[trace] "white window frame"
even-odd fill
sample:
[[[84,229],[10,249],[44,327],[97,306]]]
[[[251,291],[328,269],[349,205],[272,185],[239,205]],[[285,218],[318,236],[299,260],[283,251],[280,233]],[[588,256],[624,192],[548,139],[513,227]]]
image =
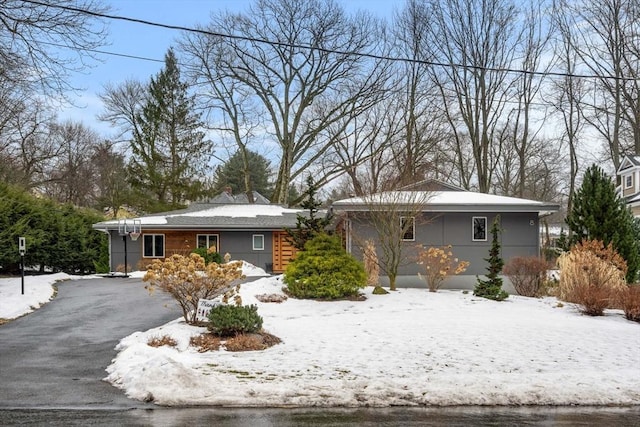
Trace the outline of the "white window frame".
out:
[[[142,238],[143,240],[143,248],[142,252],[143,254],[143,258],[165,258],[166,250],[166,238],[165,234],[152,233],[154,234],[143,234]],[[162,255],[155,254],[156,243],[155,241],[158,236],[162,237]],[[148,236],[152,237],[152,255],[146,255],[146,237]]]
[[[252,249],[255,251],[264,251],[265,249],[265,238],[264,234],[253,234],[252,237]],[[261,242],[261,247],[256,246],[256,238],[260,238]]]
[[[488,232],[487,231],[487,223],[488,225],[487,217],[476,216],[472,216],[472,225],[471,229],[472,241],[487,241]],[[475,224],[477,219],[485,220],[484,221],[484,238],[476,238],[475,234]]]
[[[627,175],[626,174],[624,178],[625,184],[625,189],[632,188],[633,186],[633,175],[631,174]]]
[[[400,219],[400,229],[402,233],[402,241],[411,241],[411,242],[415,241],[415,217],[413,216],[401,216]],[[408,220],[412,221],[411,222],[411,228],[405,231],[403,223]],[[411,232],[411,238],[408,239],[404,237],[410,232]]]
[[[219,234],[211,233],[202,233],[196,235],[196,247],[200,249],[199,243],[200,237],[206,237],[206,245],[207,243],[206,249],[210,248],[212,246],[210,240],[210,236],[215,236],[216,244],[216,252],[220,254],[220,239]]]

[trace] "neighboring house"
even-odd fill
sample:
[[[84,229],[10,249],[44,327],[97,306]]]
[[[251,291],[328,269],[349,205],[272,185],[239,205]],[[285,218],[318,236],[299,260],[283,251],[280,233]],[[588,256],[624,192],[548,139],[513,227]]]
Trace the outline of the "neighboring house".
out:
[[[415,185],[409,190],[381,193],[366,197],[357,197],[333,202],[332,211],[339,221],[337,228],[343,232],[347,250],[362,260],[362,245],[365,240],[372,239],[376,245],[378,258],[385,256],[380,249],[378,232],[372,224],[372,211],[383,212],[397,216],[397,222],[410,225],[402,237],[403,251],[407,261],[399,270],[400,275],[416,277],[421,268],[415,261],[416,245],[422,245],[426,247],[452,245],[453,257],[471,262],[464,275],[482,275],[486,273],[488,256],[492,238],[490,231],[495,217],[500,214],[500,232],[501,256],[506,261],[515,256],[538,256],[540,252],[540,218],[559,210],[559,204],[473,192],[430,179]]]
[[[617,171],[616,171],[618,186],[620,193],[626,200],[628,206],[636,217],[640,217],[640,156],[634,155],[624,157]]]
[[[255,204],[249,204],[245,194],[234,195],[225,192],[210,200],[193,203],[186,209],[145,216],[127,220],[130,224],[134,220],[139,221],[141,228],[141,235],[135,242],[128,235],[122,236],[119,232],[119,220],[104,221],[93,225],[93,228],[108,233],[111,271],[123,270],[125,255],[125,239],[128,270],[142,269],[154,259],[163,259],[174,254],[186,255],[198,247],[214,247],[221,254],[229,253],[233,259],[246,261],[270,272],[282,272],[295,253],[295,248],[288,242],[285,228],[296,228],[297,214],[305,214],[303,210],[286,208],[276,205],[271,205],[267,199],[257,193],[254,194]]]

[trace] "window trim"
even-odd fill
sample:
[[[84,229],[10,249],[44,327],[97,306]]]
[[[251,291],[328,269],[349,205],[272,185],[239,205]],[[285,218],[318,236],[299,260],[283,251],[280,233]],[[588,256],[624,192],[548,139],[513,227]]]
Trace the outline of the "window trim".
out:
[[[488,239],[487,226],[488,222],[486,216],[473,216],[472,219],[472,227],[471,231],[472,237],[472,241],[477,241],[486,242]],[[484,238],[476,238],[476,219],[480,219],[484,220]]]
[[[631,174],[629,174],[624,176],[625,187],[624,187],[625,189],[632,188],[633,186],[633,175]]]
[[[265,235],[263,234],[253,234],[252,237],[252,250],[257,251],[264,251],[265,249]],[[262,238],[261,239],[261,247],[257,247],[255,243],[256,243],[256,238],[258,237]]]
[[[415,240],[415,230],[416,232],[415,225],[415,216],[400,216],[400,230],[402,234],[402,241],[414,242]],[[402,230],[404,229],[403,222],[407,220],[411,220],[411,228],[406,230],[407,231]],[[411,238],[406,238],[407,234],[409,234],[410,231],[411,235]]]
[[[206,249],[211,248],[209,236],[215,236],[216,240],[216,252],[220,254],[220,237],[218,233],[199,233],[201,234],[196,234],[196,248],[200,248],[199,244],[199,240],[200,236],[206,236],[207,240],[207,245]]]
[[[165,258],[166,250],[166,238],[165,234],[157,233],[145,233],[142,237],[143,241],[142,244],[142,252],[143,258]],[[156,243],[155,241],[158,236],[162,236],[162,255],[158,255],[155,253]],[[146,255],[146,237],[148,236],[152,237],[152,255]]]

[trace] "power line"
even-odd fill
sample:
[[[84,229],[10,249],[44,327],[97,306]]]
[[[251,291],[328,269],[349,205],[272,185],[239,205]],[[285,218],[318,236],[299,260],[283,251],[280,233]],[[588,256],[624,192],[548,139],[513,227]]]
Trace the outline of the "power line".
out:
[[[142,19],[96,12],[71,6],[56,4],[50,4],[35,0],[22,0],[23,2],[41,6],[60,9],[89,15],[95,17],[141,24],[165,29],[181,31],[205,35],[264,44],[281,47],[301,49],[348,56],[358,56],[372,59],[399,62],[405,62],[447,68],[463,68],[481,71],[521,74],[535,76],[543,76],[585,79],[605,79],[621,81],[636,81],[637,79],[633,77],[604,76],[547,71],[534,71],[510,68],[490,67],[452,63],[446,63],[409,58],[403,58],[369,53],[344,51],[303,44],[282,42],[257,38],[248,36],[220,33],[207,30],[155,22]],[[128,57],[128,55],[122,54],[103,52],[112,55]],[[153,59],[131,56],[132,58],[155,61]]]

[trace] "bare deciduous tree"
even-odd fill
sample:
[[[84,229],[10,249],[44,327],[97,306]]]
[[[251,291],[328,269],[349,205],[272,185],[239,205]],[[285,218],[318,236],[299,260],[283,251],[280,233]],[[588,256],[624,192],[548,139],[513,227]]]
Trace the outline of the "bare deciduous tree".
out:
[[[492,172],[498,159],[492,153],[496,130],[504,116],[504,112],[514,77],[507,71],[513,62],[522,38],[518,25],[519,13],[510,0],[490,0],[479,2],[468,0],[429,1],[431,18],[429,48],[434,59],[448,66],[435,68],[432,77],[438,86],[446,115],[454,137],[458,155],[466,154],[465,144],[470,144],[478,187],[481,192],[488,192],[492,178]],[[464,161],[460,159],[459,167],[464,167]],[[465,171],[460,170],[460,176],[464,176]]]
[[[350,244],[355,246],[362,254],[371,239],[374,243],[375,247],[379,249],[378,261],[380,269],[388,277],[390,289],[395,291],[397,284],[397,278],[400,267],[416,261],[415,254],[416,231],[419,225],[424,225],[430,220],[424,213],[425,207],[433,193],[426,191],[389,191],[371,194],[334,204],[334,211],[338,216],[343,208],[349,207],[349,218],[342,217],[347,221],[349,229]],[[350,231],[356,228],[362,231],[359,235]],[[350,225],[354,223],[358,223],[357,228]]]
[[[621,0],[584,0],[580,1],[558,0],[556,10],[564,15],[569,27],[576,32],[572,40],[573,49],[578,55],[582,63],[596,78],[589,107],[584,112],[584,118],[606,142],[609,154],[615,168],[619,167],[622,155],[626,152],[640,153],[640,53],[637,46],[640,42],[640,35],[637,30],[637,23],[640,18],[640,9],[635,1]]]
[[[104,44],[107,32],[104,23],[98,20],[94,14],[109,10],[97,0],[50,0],[44,1],[4,0],[0,5],[0,73],[0,78],[12,83],[46,95],[61,96],[70,89],[74,89],[68,79],[70,73],[84,69],[87,65],[87,60],[93,57],[92,50]]]
[[[332,125],[339,123],[346,127],[345,117],[354,117],[376,102],[385,79],[386,67],[376,66],[371,59],[353,53],[367,53],[376,48],[378,23],[371,16],[361,13],[351,17],[335,1],[305,0],[257,0],[245,14],[221,14],[214,17],[207,28],[217,33],[220,28],[233,29],[233,37],[191,35],[183,45],[206,46],[213,50],[208,54],[192,52],[194,66],[200,71],[200,77],[211,86],[220,85],[220,79],[232,79],[251,95],[252,101],[265,115],[264,132],[269,133],[280,149],[278,172],[273,200],[277,203],[287,203],[289,184],[316,163],[343,133]],[[211,92],[212,101],[221,102],[214,88]],[[213,37],[209,43],[196,40],[201,37]],[[323,182],[325,177],[317,177],[317,182]]]

